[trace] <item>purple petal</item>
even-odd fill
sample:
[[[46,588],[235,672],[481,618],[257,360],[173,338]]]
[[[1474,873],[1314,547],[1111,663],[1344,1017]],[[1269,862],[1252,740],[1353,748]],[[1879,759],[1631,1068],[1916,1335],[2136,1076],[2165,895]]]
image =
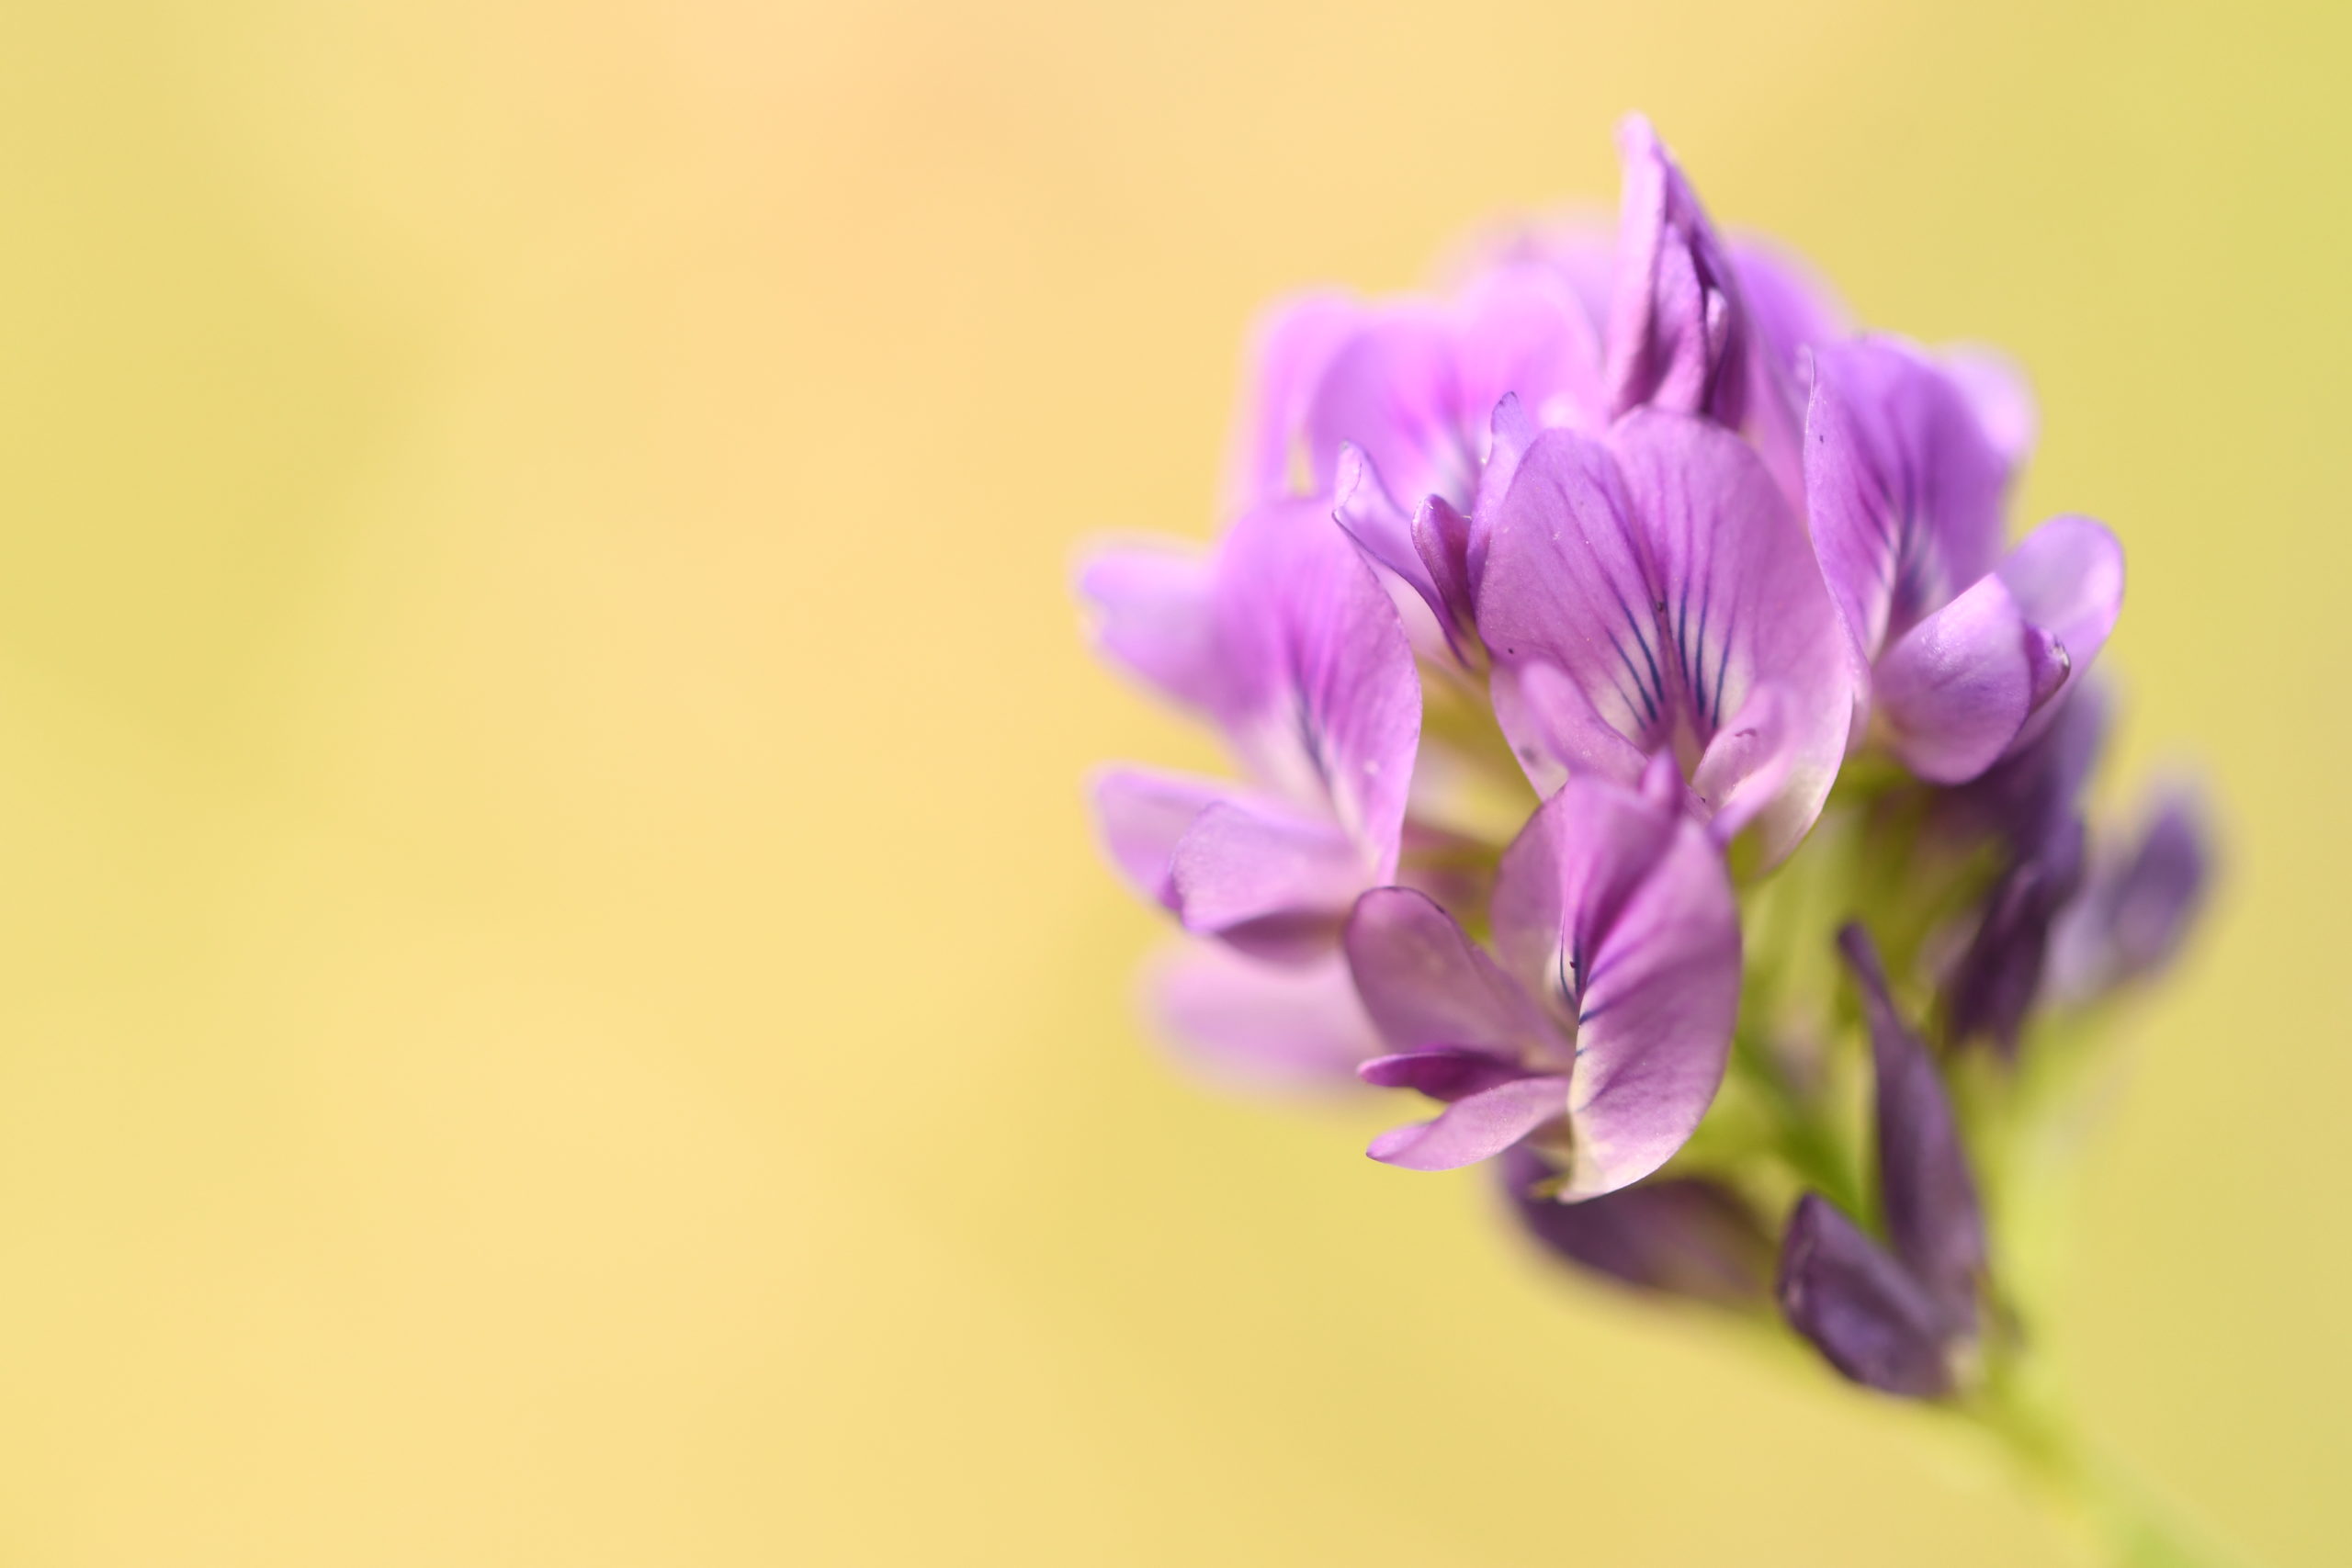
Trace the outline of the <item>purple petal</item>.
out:
[[[1808,352],[1850,335],[1850,315],[1827,285],[1801,259],[1765,240],[1743,236],[1730,242],[1729,248],[1743,299],[1764,347],[1793,383]]]
[[[1801,437],[1792,388],[1774,355],[1759,341],[1744,300],[1737,269],[1686,179],[1645,118],[1631,115],[1618,130],[1623,184],[1617,265],[1606,345],[1604,383],[1612,417],[1640,407],[1699,416],[1751,436],[1773,483],[1793,503],[1803,500]]]
[[[1450,1170],[1493,1156],[1564,1113],[1568,1080],[1555,1077],[1534,1077],[1503,1083],[1455,1101],[1430,1122],[1402,1126],[1378,1135],[1366,1149],[1370,1158],[1416,1170]]]
[[[1329,516],[1328,503],[1303,502],[1259,509],[1238,521],[1219,552],[1216,590],[1219,633],[1236,678],[1232,697],[1220,717],[1238,751],[1261,779],[1306,808],[1329,812],[1363,851],[1374,884],[1393,875],[1419,736],[1421,695],[1409,639],[1394,606],[1354,546]]]
[[[2172,961],[2201,912],[2213,881],[2214,835],[2201,791],[2180,784],[2160,796],[2139,835],[2120,854],[2099,865],[2053,931],[2052,962],[2057,988],[2074,1000],[2086,1000],[2116,987],[2158,973]]]
[[[1170,868],[1177,845],[1206,807],[1235,793],[1227,782],[1132,767],[1100,769],[1088,783],[1098,830],[1106,855],[1127,884],[1143,898],[1174,909],[1176,905]]]
[[[1779,790],[1758,818],[1767,864],[1788,853],[1818,815],[1843,758],[1853,703],[1851,671],[1838,623],[1801,521],[1787,506],[1751,449],[1729,433],[1697,420],[1642,412],[1621,422],[1611,440],[1639,516],[1654,572],[1650,644],[1668,697],[1678,700],[1684,729],[1669,739],[1702,753],[1729,717],[1738,716],[1758,684],[1779,688],[1786,772]]]
[[[1432,606],[1460,655],[1460,639],[1471,634],[1475,625],[1469,566],[1469,548],[1473,532],[1471,521],[1440,495],[1425,498],[1410,526],[1413,547],[1436,596]]]
[[[1222,937],[1246,951],[1277,961],[1298,962],[1321,953],[1335,941],[1348,908],[1372,874],[1361,850],[1335,824],[1270,803],[1228,797],[1204,807],[1173,848],[1170,870],[1170,904],[1188,931]]]
[[[1353,446],[1344,446],[1340,455],[1334,486],[1334,519],[1368,558],[1410,590],[1428,609],[1442,641],[1433,638],[1427,651],[1434,658],[1447,652],[1467,663],[1459,637],[1462,622],[1457,611],[1458,599],[1450,599],[1425,561],[1417,518],[1408,515],[1388,492],[1369,458]],[[1432,508],[1450,508],[1442,496],[1430,496],[1421,503],[1421,515],[1430,516]]]
[[[1376,1057],[1364,1063],[1356,1070],[1361,1080],[1374,1087],[1409,1089],[1442,1102],[1452,1103],[1498,1086],[1533,1076],[1513,1057],[1464,1046],[1442,1046]]]
[[[1205,556],[1171,543],[1109,546],[1094,550],[1080,566],[1076,591],[1094,613],[1093,638],[1097,652],[1174,703],[1202,712],[1213,712],[1227,696],[1227,671],[1216,636],[1212,600],[1212,568]]]
[[[1939,794],[1932,807],[1940,830],[1964,837],[1992,837],[2007,845],[2013,857],[2036,853],[2070,830],[2079,815],[2082,791],[2103,750],[2111,705],[2105,686],[2095,678],[2084,682],[2070,682],[2067,692],[2053,700],[2054,719],[2038,738],[2018,746],[1992,769],[1963,786]]]
[[[1622,186],[1617,268],[1608,326],[1605,378],[1612,417],[1644,405],[1706,416],[1736,429],[1745,416],[1747,342],[1744,323],[1736,321],[1736,275],[1732,261],[1683,175],[1645,118],[1630,115],[1619,129]]]
[[[1936,1303],[1894,1259],[1820,1194],[1807,1192],[1798,1202],[1784,1237],[1777,1282],[1777,1295],[1789,1324],[1849,1380],[1887,1393],[1920,1399],[1939,1398],[1951,1392],[1954,1384]]]
[[[1429,897],[1407,887],[1384,887],[1363,894],[1347,923],[1342,944],[1366,1010],[1394,1051],[1411,1052],[1436,1046],[1474,1047],[1518,1061],[1527,1055],[1559,1048],[1558,1035],[1524,990],[1469,940],[1451,916]]]
[[[1977,345],[1948,346],[1939,355],[1943,369],[1961,388],[1992,446],[2014,475],[2030,456],[2038,434],[2039,416],[2033,397],[2020,369],[2008,357],[1996,350]]]
[[[1702,1178],[1657,1179],[1576,1203],[1536,1195],[1532,1190],[1555,1175],[1547,1162],[1523,1145],[1508,1152],[1498,1168],[1516,1218],[1539,1244],[1564,1262],[1639,1290],[1737,1309],[1761,1306],[1770,1297],[1774,1261],[1774,1243],[1754,1211],[1733,1189]]]
[[[2028,624],[2000,576],[1989,574],[1905,632],[1878,660],[1871,691],[1891,749],[1913,773],[1930,783],[1957,784],[1977,776],[2010,750],[2030,716],[2064,684],[2069,665],[2065,651],[2048,632]]]
[[[1335,474],[1341,447],[1352,445],[1368,454],[1396,494],[1416,506],[1423,495],[1440,493],[1466,504],[1475,486],[1478,454],[1473,441],[1475,414],[1463,403],[1453,336],[1439,306],[1413,301],[1386,307],[1341,347],[1328,367],[1308,411],[1307,432],[1313,471],[1321,479]]]
[[[1920,1038],[1905,1023],[1893,999],[1876,950],[1862,928],[1850,924],[1839,933],[1839,943],[1865,1005],[1874,1060],[1876,1154],[1886,1232],[1898,1258],[1941,1307],[1953,1334],[1973,1333],[1979,1283],[1987,1265],[1985,1236],[1977,1193],[1960,1131],[1938,1069]]]
[[[2040,994],[2054,919],[2079,889],[2083,872],[2084,833],[2079,818],[2042,847],[2014,863],[1988,894],[1980,923],[1947,985],[1945,1001],[1949,1036],[1954,1045],[1989,1037],[2008,1057],[2016,1055],[2025,1021]]]
[[[1740,940],[1736,905],[1722,857],[1703,831],[1679,810],[1595,778],[1576,778],[1543,806],[1504,856],[1493,904],[1495,935],[1506,966],[1523,985],[1544,987],[1577,1021],[1576,1061],[1569,1099],[1573,1142],[1566,1195],[1581,1198],[1626,1185],[1654,1171],[1687,1140],[1713,1098],[1727,1060],[1739,986]]]
[[[1914,351],[1891,340],[1872,338],[1825,347],[1818,354],[1804,443],[1807,505],[1822,570],[1859,659],[1865,663],[1994,566],[2009,468],[1991,444],[1960,385]]]
[[[1304,437],[1309,406],[1335,353],[1364,324],[1365,307],[1340,294],[1318,293],[1280,302],[1264,313],[1256,326],[1242,412],[1231,437],[1224,491],[1228,515],[1298,493],[1303,487]]]
[[[1506,396],[1515,397],[1539,425],[1599,428],[1605,423],[1600,346],[1590,321],[1568,279],[1554,268],[1532,262],[1499,265],[1472,277],[1454,306],[1458,413],[1465,429],[1483,433],[1492,410]],[[1466,506],[1470,496],[1451,498]]]
[[[1159,1032],[1184,1060],[1208,1076],[1243,1087],[1288,1091],[1330,1090],[1354,1086],[1357,1066],[1378,1051],[1381,1043],[1336,953],[1306,966],[1277,966],[1253,960],[1219,942],[1193,942],[1174,949],[1156,962],[1148,977],[1148,1006]]]
[[[2124,563],[2120,545],[2104,525],[2077,514],[2051,518],[2012,548],[1995,569],[2029,623],[2046,631],[2065,650],[2070,671],[2056,690],[2066,691],[2091,667],[2120,615],[2124,586]],[[2020,745],[2039,735],[2052,722],[2054,709],[2046,704],[2029,719],[2020,736]]]
[[[1714,734],[1693,773],[1690,788],[1711,811],[1710,830],[1717,844],[1727,844],[1773,803],[1784,787],[1793,759],[1789,739],[1790,705],[1778,687],[1768,682],[1757,685],[1733,719]]]

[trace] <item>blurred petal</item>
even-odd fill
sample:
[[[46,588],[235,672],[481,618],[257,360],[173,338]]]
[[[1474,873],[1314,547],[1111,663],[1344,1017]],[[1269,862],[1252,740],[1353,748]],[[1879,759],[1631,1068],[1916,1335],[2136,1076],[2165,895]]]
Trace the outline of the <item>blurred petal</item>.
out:
[[[1160,1032],[1182,1059],[1206,1075],[1244,1087],[1281,1090],[1329,1090],[1355,1086],[1357,1066],[1380,1050],[1379,1040],[1336,953],[1306,966],[1280,966],[1255,961],[1219,942],[1193,941],[1164,953],[1152,966],[1147,981],[1149,1010]]]
[[[2204,907],[2213,877],[2214,834],[2201,790],[2179,784],[2160,796],[2139,835],[2122,852],[2097,867],[2083,891],[2060,918],[2052,937],[2053,984],[2069,999],[2086,1000],[2117,986],[2160,972],[2174,958]]]
[[[1991,569],[1998,547],[2007,467],[1988,439],[1959,384],[1910,348],[1888,339],[1868,338],[1826,347],[1819,352],[1806,423],[1804,460],[1810,526],[1824,574],[1859,659],[1865,662]]]
[[[1338,351],[1327,369],[1308,411],[1307,429],[1312,472],[1321,480],[1335,474],[1341,447],[1351,445],[1367,453],[1396,494],[1410,506],[1433,492],[1467,503],[1475,485],[1478,454],[1472,443],[1472,414],[1462,405],[1453,337],[1440,306],[1413,303],[1386,306]]]
[[[1877,661],[1871,691],[1891,749],[1913,773],[1930,783],[1957,784],[1979,775],[2009,750],[2037,705],[2049,699],[2065,681],[2067,655],[2050,633],[2028,624],[2000,576],[1989,574],[1910,628]]]
[[[1205,555],[1171,541],[1102,547],[1082,562],[1076,583],[1080,597],[1094,612],[1093,638],[1097,651],[1160,694],[1187,708],[1212,713],[1226,697],[1227,671],[1216,637],[1211,590],[1211,565]]]
[[[1962,390],[1989,442],[2014,476],[2030,454],[2038,434],[2039,415],[2032,394],[2020,368],[1999,350],[1966,344],[1945,348],[1939,356],[1944,370]]]
[[[1774,1244],[1759,1217],[1733,1189],[1699,1177],[1655,1179],[1581,1201],[1565,1202],[1532,1190],[1555,1174],[1542,1157],[1522,1145],[1507,1152],[1498,1167],[1514,1213],[1529,1235],[1559,1259],[1631,1288],[1734,1308],[1760,1307],[1770,1299],[1774,1263]]]
[[[1953,1334],[1973,1333],[1978,1284],[1987,1267],[1985,1235],[1975,1184],[1945,1086],[1921,1039],[1905,1023],[1893,999],[1875,948],[1860,926],[1849,924],[1839,934],[1839,945],[1860,993],[1872,1044],[1875,1083],[1875,1134],[1881,1199],[1887,1233],[1896,1255],[1942,1309]]]
[[[1204,809],[1235,792],[1228,782],[1125,766],[1098,770],[1088,784],[1098,831],[1105,852],[1124,879],[1141,897],[1175,908],[1175,896],[1170,878],[1175,848]]]
[[[1366,1010],[1393,1050],[1408,1053],[1439,1046],[1480,1048],[1518,1060],[1527,1052],[1558,1045],[1557,1034],[1525,991],[1469,940],[1451,916],[1419,891],[1386,886],[1363,894],[1348,920],[1343,938],[1344,951]]]
[[[1188,931],[1223,937],[1247,951],[1278,960],[1295,961],[1318,953],[1336,938],[1348,908],[1369,876],[1359,849],[1334,824],[1269,803],[1228,796],[1203,807],[1173,848],[1170,871],[1170,903]]]
[[[1228,515],[1296,493],[1302,488],[1305,432],[1309,406],[1334,354],[1364,322],[1365,307],[1342,294],[1315,293],[1279,302],[1261,315],[1256,326],[1241,413],[1230,441],[1224,493]]]
[[[1808,1192],[1798,1202],[1783,1241],[1777,1283],[1777,1294],[1787,1321],[1849,1380],[1887,1393],[1920,1399],[1938,1398],[1952,1391],[1952,1378],[1937,1307],[1921,1286],[1847,1216],[1817,1193]]]
[[[1390,1130],[1375,1138],[1366,1150],[1370,1158],[1419,1171],[1458,1168],[1498,1154],[1564,1111],[1568,1080],[1555,1077],[1532,1077],[1508,1081],[1455,1101],[1435,1119]]]
[[[1850,335],[1850,315],[1827,285],[1800,258],[1762,239],[1744,235],[1728,243],[1734,268],[1749,317],[1766,350],[1791,378],[1792,386],[1808,352]]]
[[[1940,830],[1966,837],[1992,837],[2008,845],[2012,857],[2037,853],[2072,828],[2079,816],[2084,787],[2103,750],[2112,705],[2108,689],[2095,677],[2084,682],[2070,682],[2065,692],[2052,700],[2053,720],[2038,737],[2020,744],[1993,768],[1962,786],[1938,793],[1933,808]]]
[[[2015,1056],[2025,1021],[2040,993],[2055,917],[2079,889],[2083,870],[2084,829],[2078,817],[2038,851],[2014,863],[1986,897],[1984,914],[1946,987],[1945,1004],[1950,1041],[1957,1046],[1979,1038],[1991,1038],[2007,1055]]]

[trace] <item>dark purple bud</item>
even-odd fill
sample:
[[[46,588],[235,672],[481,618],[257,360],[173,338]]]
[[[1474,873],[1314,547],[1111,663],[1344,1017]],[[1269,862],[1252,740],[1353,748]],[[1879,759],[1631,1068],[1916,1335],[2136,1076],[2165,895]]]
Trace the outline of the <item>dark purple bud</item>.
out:
[[[1789,1324],[1849,1380],[1888,1393],[1926,1400],[1951,1393],[1953,1378],[1940,1313],[1925,1290],[1900,1264],[1825,1197],[1809,1191],[1798,1202],[1784,1237],[1777,1284],[1778,1299]]]
[[[1565,1203],[1537,1194],[1534,1189],[1555,1173],[1541,1156],[1523,1147],[1511,1150],[1498,1166],[1515,1213],[1530,1235],[1550,1253],[1573,1266],[1641,1291],[1692,1299],[1732,1309],[1761,1308],[1770,1299],[1774,1257],[1772,1239],[1760,1218],[1733,1189],[1702,1178],[1657,1178],[1594,1198]]]
[[[1949,1038],[1955,1046],[1987,1037],[2013,1060],[2025,1021],[2040,993],[2055,919],[2078,891],[2083,878],[2084,830],[2079,818],[2054,836],[2041,852],[2016,861],[1988,894],[1979,926],[1947,985],[1944,1000]]]
[[[2213,876],[2213,837],[2204,799],[2192,786],[2177,786],[2160,798],[2136,841],[2120,856],[2094,868],[2080,896],[2063,916],[2053,942],[2052,961],[2061,989],[2071,998],[2085,999],[2163,969],[2176,954],[2201,910]]]
[[[1904,1022],[1889,992],[1879,955],[1865,931],[1851,924],[1838,937],[1863,1000],[1871,1039],[1875,1080],[1876,1151],[1881,1199],[1887,1235],[1903,1265],[1939,1307],[1952,1334],[1969,1336],[1975,1328],[1978,1283],[1986,1265],[1986,1244],[1979,1200],[1957,1122],[1938,1068],[1917,1034]]]

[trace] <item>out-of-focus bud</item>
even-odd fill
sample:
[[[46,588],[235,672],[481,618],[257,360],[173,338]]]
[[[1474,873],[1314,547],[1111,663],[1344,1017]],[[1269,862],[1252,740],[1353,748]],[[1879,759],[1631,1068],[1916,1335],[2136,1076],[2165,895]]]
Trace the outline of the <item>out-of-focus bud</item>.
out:
[[[2214,836],[2204,797],[2193,785],[2179,784],[2159,794],[2138,836],[2116,852],[2097,860],[2078,897],[2064,911],[2052,936],[2052,989],[2067,1001],[2085,1001],[2163,970],[2176,956],[2202,911],[2214,874]]]
[[[1498,1163],[1508,1199],[1527,1233],[1549,1253],[1572,1266],[1644,1292],[1691,1299],[1731,1309],[1759,1309],[1769,1302],[1775,1249],[1762,1220],[1734,1189],[1704,1178],[1658,1178],[1582,1201],[1561,1202],[1541,1193],[1556,1173],[1538,1154],[1521,1146]]]
[[[2053,923],[2083,885],[2084,828],[2078,818],[2054,834],[2041,851],[2019,858],[1990,890],[1978,928],[1946,986],[1944,1003],[1948,1038],[1955,1046],[1987,1038],[2013,1060],[2027,1017],[2041,992]]]

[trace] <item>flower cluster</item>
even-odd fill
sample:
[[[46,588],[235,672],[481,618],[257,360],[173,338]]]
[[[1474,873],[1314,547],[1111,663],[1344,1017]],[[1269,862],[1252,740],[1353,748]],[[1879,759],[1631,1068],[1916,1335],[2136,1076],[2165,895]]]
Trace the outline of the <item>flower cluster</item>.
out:
[[[1154,981],[1165,1031],[1204,1066],[1265,1084],[1351,1080],[1418,1095],[1438,1109],[1374,1139],[1372,1158],[1420,1171],[1492,1161],[1528,1231],[1561,1258],[1630,1286],[1781,1315],[1844,1374],[1882,1391],[1931,1399],[1962,1392],[2008,1323],[1979,1184],[2030,1077],[2021,1064],[2077,1050],[2078,1024],[2176,951],[2209,881],[2207,831],[2193,795],[2167,795],[2136,830],[2088,832],[2083,802],[2109,707],[2091,670],[2121,607],[2122,552],[2100,523],[2058,515],[2005,547],[2007,500],[2036,425],[2021,382],[1997,357],[1860,332],[1806,271],[1764,246],[1723,237],[1648,125],[1624,125],[1618,226],[1529,225],[1487,245],[1444,292],[1385,300],[1317,294],[1282,304],[1261,324],[1227,484],[1227,527],[1211,551],[1131,543],[1095,552],[1079,579],[1103,658],[1219,731],[1241,779],[1114,767],[1093,779],[1092,802],[1112,862],[1188,933]]]

